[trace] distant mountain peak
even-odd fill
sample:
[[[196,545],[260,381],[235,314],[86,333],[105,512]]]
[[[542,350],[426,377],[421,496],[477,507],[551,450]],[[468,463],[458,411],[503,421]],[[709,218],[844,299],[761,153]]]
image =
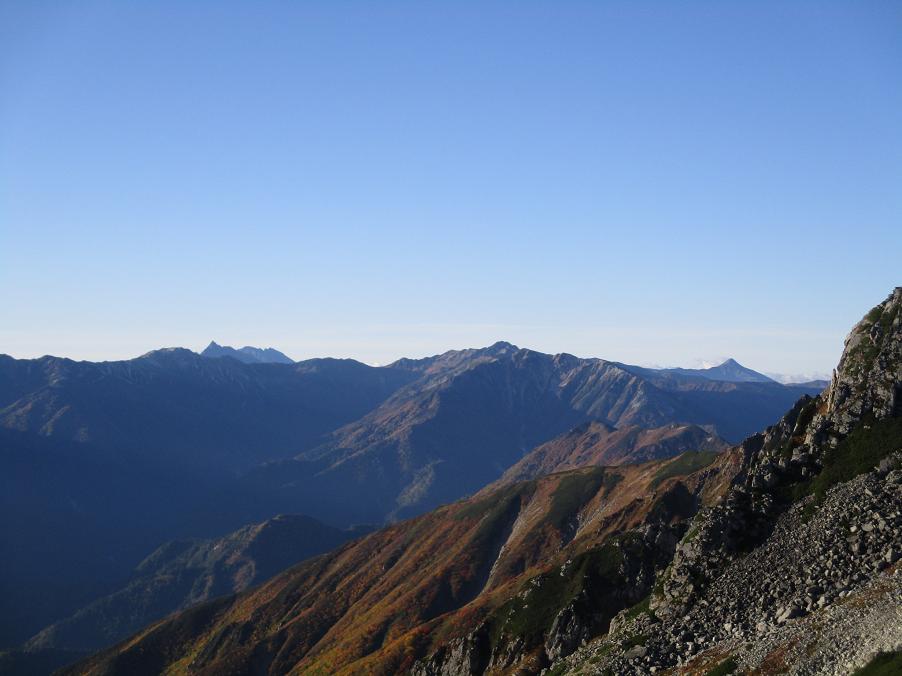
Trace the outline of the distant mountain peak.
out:
[[[283,353],[273,348],[259,348],[251,346],[246,346],[239,349],[221,345],[212,340],[209,344],[200,354],[205,357],[214,358],[231,357],[245,363],[272,363],[293,364],[293,360]]]
[[[731,382],[745,382],[774,383],[773,379],[763,374],[742,365],[733,358],[727,358],[721,363],[715,366],[694,369],[676,368],[662,369],[663,371],[676,374],[702,377],[711,380]]]
[[[494,351],[516,351],[520,349],[517,346],[507,341],[501,340],[497,341],[487,348],[487,350]]]
[[[728,358],[722,364],[705,370],[710,374],[708,377],[715,377],[719,379],[741,382],[773,382],[771,378],[763,374],[746,367],[742,365],[733,358]]]

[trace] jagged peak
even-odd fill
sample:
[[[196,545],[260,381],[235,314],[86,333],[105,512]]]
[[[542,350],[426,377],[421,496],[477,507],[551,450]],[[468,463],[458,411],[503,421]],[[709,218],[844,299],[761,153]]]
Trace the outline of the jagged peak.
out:
[[[287,355],[271,347],[263,348],[247,346],[238,349],[225,345],[221,345],[212,340],[210,344],[201,352],[201,356],[212,358],[231,357],[245,363],[277,363],[288,364],[295,363]]]

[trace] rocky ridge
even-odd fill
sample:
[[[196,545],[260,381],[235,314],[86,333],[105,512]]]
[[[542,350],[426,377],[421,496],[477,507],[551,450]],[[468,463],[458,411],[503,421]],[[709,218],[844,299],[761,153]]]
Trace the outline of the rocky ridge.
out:
[[[861,640],[841,662],[836,659],[842,637],[865,633],[860,629],[876,619],[868,612],[849,618],[864,599],[882,598],[883,620],[900,615],[898,562],[902,549],[902,290],[897,287],[886,301],[872,310],[851,332],[829,388],[819,397],[802,399],[778,424],[741,444],[744,465],[721,502],[697,514],[641,613],[623,613],[612,621],[607,636],[553,667],[554,673],[652,673],[666,669],[699,674],[729,658],[734,669],[777,673],[784,668],[793,673],[848,673],[881,651],[902,648],[902,622],[891,623]],[[800,617],[818,630],[809,632],[800,655],[798,650]],[[837,631],[841,615],[853,625]]]

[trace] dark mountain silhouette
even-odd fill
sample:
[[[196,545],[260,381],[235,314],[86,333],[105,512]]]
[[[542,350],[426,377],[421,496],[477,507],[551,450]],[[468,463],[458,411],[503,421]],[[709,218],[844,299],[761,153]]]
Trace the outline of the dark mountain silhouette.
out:
[[[214,358],[227,357],[231,357],[245,363],[273,363],[290,364],[295,362],[281,352],[273,348],[259,348],[250,346],[246,346],[238,349],[228,346],[222,346],[211,340],[209,345],[201,352],[201,356]]]
[[[414,375],[401,369],[374,368],[352,360],[319,359],[290,364],[243,364],[230,359],[208,359],[181,348],[158,350],[128,361],[90,363],[52,357],[20,361],[0,354],[0,426],[57,439],[85,442],[123,456],[142,457],[162,464],[201,468],[206,471],[237,472],[268,460],[287,457],[315,444],[322,435],[363,415],[404,384],[414,379]]]
[[[92,652],[109,645],[177,610],[182,610],[215,597],[242,591],[312,556],[331,550],[348,540],[366,534],[361,530],[337,530],[307,517],[282,515],[262,523],[248,526],[216,540],[186,540],[170,542],[160,547],[138,565],[127,584],[81,609],[75,614],[44,629],[25,644],[25,651],[33,654],[51,651]]]
[[[0,355],[0,560],[0,648],[11,647],[125,582],[133,569],[154,548],[173,538],[216,536],[287,511],[265,494],[246,496],[230,489],[239,474],[266,460],[283,457],[316,444],[324,434],[364,414],[413,376],[408,372],[387,368],[377,369],[349,360],[313,360],[296,364],[244,364],[231,359],[207,359],[186,350],[161,350],[127,362],[87,363],[50,357],[23,361]]]

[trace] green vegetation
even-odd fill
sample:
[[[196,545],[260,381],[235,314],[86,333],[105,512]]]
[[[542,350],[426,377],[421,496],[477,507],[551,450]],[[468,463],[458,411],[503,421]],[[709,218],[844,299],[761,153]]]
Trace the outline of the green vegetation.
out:
[[[622,554],[617,544],[609,543],[599,548],[587,552],[575,558],[561,570],[555,569],[526,583],[523,588],[526,593],[519,594],[502,605],[496,613],[493,625],[493,644],[503,635],[509,638],[524,638],[528,644],[540,643],[559,611],[585,590],[597,589],[602,593],[616,584],[617,572],[622,562]]]
[[[854,676],[894,676],[902,673],[902,650],[890,653],[881,653],[873,659],[863,668],[855,672]]]
[[[569,474],[562,477],[552,496],[547,520],[558,528],[577,512],[579,508],[591,499],[604,484],[607,488],[611,481],[608,477],[617,475],[610,473],[604,468],[593,468],[588,471]]]
[[[629,609],[626,614],[626,619],[632,620],[644,613],[652,617],[655,617],[649,607],[651,598],[650,594],[641,601]]]
[[[817,511],[818,506],[815,501],[806,505],[802,510],[801,515],[801,519],[802,523],[808,523],[813,517]]]
[[[625,639],[620,643],[622,650],[628,650],[633,647],[640,645],[644,645],[647,641],[647,636],[643,634],[639,634],[632,636]]]
[[[574,557],[570,562],[535,577],[522,585],[518,594],[497,608],[489,619],[492,646],[521,638],[526,646],[535,646],[542,643],[555,618],[562,609],[573,603],[575,612],[597,617],[599,623],[610,619],[623,608],[617,591],[624,583],[619,572],[625,556],[643,556],[642,540],[632,533],[626,533],[596,548]]]
[[[897,306],[892,312],[885,312],[883,306],[877,306],[870,311],[864,318],[865,323],[871,326],[879,324],[883,335],[888,334],[899,311]],[[858,365],[867,366],[873,362],[879,352],[879,347],[871,343],[869,339],[865,337],[850,354]]]
[[[706,676],[725,676],[734,673],[738,667],[738,665],[734,659],[730,657],[720,663],[706,673]]]
[[[651,488],[655,488],[662,482],[667,479],[675,476],[686,475],[710,465],[717,457],[719,453],[711,451],[688,451],[678,456],[657,472],[651,483]]]
[[[700,531],[700,524],[694,524],[684,536],[683,541],[687,543],[691,542],[699,535]]]
[[[824,459],[824,468],[818,475],[810,480],[793,486],[789,493],[790,500],[795,501],[809,494],[815,494],[814,504],[806,507],[806,512],[810,515],[831,487],[872,470],[881,460],[902,447],[902,418],[891,418],[878,421],[864,422],[856,427],[836,448],[828,450]]]
[[[564,663],[559,663],[559,664],[550,669],[547,673],[547,676],[563,676],[567,671],[567,665]]]
[[[508,486],[484,498],[474,501],[458,510],[453,519],[458,520],[482,517],[499,511],[504,512],[506,507],[498,507],[503,503],[509,504],[511,500],[518,499],[524,494],[534,489],[536,482],[533,480]]]
[[[866,322],[872,325],[881,317],[882,313],[882,306],[876,306],[870,310],[865,317]]]

